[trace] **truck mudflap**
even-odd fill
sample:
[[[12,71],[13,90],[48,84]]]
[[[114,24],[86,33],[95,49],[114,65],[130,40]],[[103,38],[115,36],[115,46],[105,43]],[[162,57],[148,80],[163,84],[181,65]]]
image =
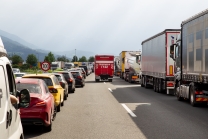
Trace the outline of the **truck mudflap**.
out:
[[[174,93],[174,81],[167,81],[166,84],[166,94],[168,94],[169,96],[169,94],[173,95]]]

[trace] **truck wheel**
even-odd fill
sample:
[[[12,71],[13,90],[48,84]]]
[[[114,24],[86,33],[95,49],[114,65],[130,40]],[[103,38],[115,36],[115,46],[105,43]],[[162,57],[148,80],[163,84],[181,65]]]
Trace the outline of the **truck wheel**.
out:
[[[109,82],[112,82],[112,79],[108,79]]]
[[[96,82],[99,82],[99,79],[95,79]]]
[[[161,93],[162,92],[162,88],[161,81],[162,83],[161,79],[158,79],[158,93]]]
[[[196,102],[195,89],[194,85],[193,83],[190,87],[189,92],[190,97],[189,95],[190,103],[193,107],[195,107],[197,103]]]
[[[145,75],[144,82],[144,87],[147,88],[148,88],[147,81],[146,77],[147,78]]]
[[[153,90],[156,92],[157,92],[156,86],[157,82],[156,83],[156,78],[154,78]]]
[[[142,76],[141,81],[141,87],[144,87],[144,76]]]

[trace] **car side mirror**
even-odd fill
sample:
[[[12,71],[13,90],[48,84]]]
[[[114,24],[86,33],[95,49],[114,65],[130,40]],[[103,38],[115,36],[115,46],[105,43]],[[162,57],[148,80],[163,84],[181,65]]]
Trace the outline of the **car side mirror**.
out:
[[[20,91],[18,95],[19,97],[19,108],[25,108],[29,106],[30,102],[30,94],[28,89],[24,89]]]

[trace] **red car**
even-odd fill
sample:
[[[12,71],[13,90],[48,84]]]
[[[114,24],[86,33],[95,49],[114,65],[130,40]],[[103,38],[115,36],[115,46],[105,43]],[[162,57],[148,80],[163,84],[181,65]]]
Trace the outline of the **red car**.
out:
[[[24,88],[29,90],[30,94],[30,104],[27,105],[30,105],[26,108],[20,108],[20,111],[21,121],[23,125],[40,125],[45,126],[46,131],[48,131],[48,132],[52,130],[52,121],[54,120],[56,113],[53,95],[49,92],[48,87],[43,80],[39,79],[29,78],[22,78],[20,79],[16,79],[16,82],[17,90],[21,91]],[[24,97],[25,96],[20,96],[23,97],[23,98],[20,99],[24,99]]]

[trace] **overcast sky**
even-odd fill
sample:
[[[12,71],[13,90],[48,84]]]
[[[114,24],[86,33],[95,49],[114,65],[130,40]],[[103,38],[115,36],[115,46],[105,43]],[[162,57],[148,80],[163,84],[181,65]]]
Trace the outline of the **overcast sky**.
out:
[[[64,51],[77,49],[80,50],[90,51],[99,54],[106,54],[108,53],[118,55],[123,50],[141,50],[141,42],[146,39],[166,29],[179,29],[182,21],[208,8],[208,0],[1,0],[0,3],[1,6],[0,11],[0,29],[7,32],[18,36],[24,40],[35,45],[39,48],[57,51]]]

